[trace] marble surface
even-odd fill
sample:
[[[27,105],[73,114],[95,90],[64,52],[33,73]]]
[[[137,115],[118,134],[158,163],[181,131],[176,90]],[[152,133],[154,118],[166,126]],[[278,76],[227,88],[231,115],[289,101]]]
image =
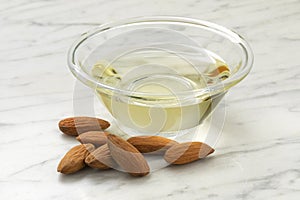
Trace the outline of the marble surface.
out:
[[[133,0],[79,0],[75,1],[55,0],[14,0],[8,1],[0,0],[0,125],[0,155],[1,159],[0,182],[0,199],[87,199],[191,199],[222,199],[287,199],[292,200],[300,199],[300,121],[300,65],[298,61],[300,49],[300,0],[261,1],[257,0],[234,1],[230,0],[143,1]],[[66,66],[66,52],[70,45],[82,32],[108,21],[144,15],[171,15],[193,17],[214,22],[233,29],[245,36],[252,46],[255,57],[254,68],[248,77],[226,95],[226,121],[214,156],[186,166],[168,167],[157,171],[146,177],[137,179],[113,170],[102,172],[87,169],[70,176],[64,176],[56,173],[56,167],[64,152],[77,143],[71,138],[62,136],[57,129],[58,119],[73,115],[73,92],[75,80]]]

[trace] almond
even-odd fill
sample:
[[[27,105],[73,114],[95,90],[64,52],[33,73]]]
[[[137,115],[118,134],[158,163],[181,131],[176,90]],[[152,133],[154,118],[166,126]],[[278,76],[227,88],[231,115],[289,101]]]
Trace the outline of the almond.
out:
[[[104,130],[110,126],[110,123],[102,119],[95,118],[91,117],[72,117],[61,120],[59,123],[59,129],[64,133],[68,135],[74,136],[78,136],[81,133],[89,131],[99,131]]]
[[[168,163],[177,164],[186,164],[205,157],[214,152],[214,149],[207,145],[207,144],[199,142],[185,142],[187,143],[176,144],[167,150],[164,156],[164,158]]]
[[[170,139],[158,136],[135,136],[137,137],[132,137],[127,140],[127,141],[135,147],[142,153],[159,153],[157,154],[163,153],[172,146],[176,144],[178,144],[179,143],[175,141]]]
[[[62,173],[65,174],[69,174],[74,173],[85,167],[85,163],[84,162],[85,158],[90,154],[88,153],[94,150],[94,146],[92,144],[88,144],[82,145],[83,144],[79,145],[78,145],[70,149],[65,155],[60,162],[58,166],[57,171]]]
[[[217,68],[209,73],[209,76],[214,77],[216,77],[220,75],[228,75],[226,74],[230,73],[230,71],[228,67],[223,65],[218,67]]]
[[[149,174],[150,169],[147,162],[144,157],[135,147],[125,140],[115,135],[110,134],[106,137],[108,137],[108,145],[111,155],[118,165],[127,172],[133,176],[144,176],[148,174]]]
[[[83,144],[90,143],[97,147],[101,146],[105,144],[106,144],[107,140],[107,135],[109,134],[108,132],[98,131],[90,131],[83,133],[76,137],[76,138],[79,142]]]
[[[90,167],[98,169],[108,169],[113,167],[117,165],[116,164],[111,155],[107,144],[106,144],[102,146],[97,148],[97,149],[88,155],[85,160],[85,163]]]

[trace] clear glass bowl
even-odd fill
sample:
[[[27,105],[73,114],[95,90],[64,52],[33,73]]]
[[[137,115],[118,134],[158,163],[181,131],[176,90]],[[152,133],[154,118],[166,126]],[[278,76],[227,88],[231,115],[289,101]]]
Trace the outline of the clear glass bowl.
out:
[[[253,63],[253,54],[248,44],[241,36],[230,30],[221,26],[208,22],[194,19],[177,17],[140,17],[102,25],[82,35],[71,47],[68,54],[68,66],[76,78],[93,89],[124,132],[147,134],[170,133],[186,130],[200,125],[214,110],[226,92],[233,86],[245,78],[250,71]],[[222,73],[225,66],[230,71],[230,75]],[[95,70],[95,65],[101,67]]]

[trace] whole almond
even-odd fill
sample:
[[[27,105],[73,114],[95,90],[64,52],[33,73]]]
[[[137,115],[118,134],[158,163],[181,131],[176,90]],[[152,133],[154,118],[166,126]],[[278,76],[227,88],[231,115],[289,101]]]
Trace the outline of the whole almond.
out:
[[[117,165],[116,164],[111,155],[107,144],[104,145],[99,147],[94,151],[87,156],[85,160],[85,163],[90,167],[98,169],[108,169],[113,167]]]
[[[78,145],[70,149],[65,155],[60,162],[58,166],[57,171],[60,172],[64,174],[69,174],[74,173],[85,167],[85,163],[84,162],[85,158],[90,154],[88,153],[94,150],[94,146],[91,144],[87,144],[81,145],[83,144],[79,145]]]
[[[110,123],[102,119],[90,117],[71,117],[61,120],[59,123],[59,129],[64,133],[68,135],[74,136],[78,136],[81,133],[89,131],[99,131],[104,130],[110,126]]]
[[[148,174],[149,174],[150,169],[147,162],[144,157],[135,147],[125,140],[115,135],[110,134],[106,137],[108,137],[108,145],[111,155],[118,165],[127,172],[133,176],[144,176]]]
[[[214,149],[207,145],[207,144],[199,142],[185,142],[187,143],[176,144],[167,150],[164,156],[164,158],[168,163],[177,164],[186,164],[205,157],[214,152]]]
[[[97,147],[101,146],[102,145],[106,144],[107,140],[107,135],[109,134],[108,132],[98,131],[90,131],[83,133],[76,137],[76,138],[79,142],[83,144],[90,143]]]
[[[230,74],[230,71],[228,67],[224,65],[222,65],[218,67],[217,68],[210,72],[209,73],[208,75],[212,77],[216,77],[218,76],[222,77],[222,75],[226,77],[224,78],[228,78],[229,73],[228,75],[229,72]]]
[[[178,144],[179,143],[175,141],[170,139],[158,136],[135,136],[137,137],[132,137],[127,140],[127,141],[135,147],[142,153],[155,153],[159,154],[163,153],[172,146],[176,144]]]

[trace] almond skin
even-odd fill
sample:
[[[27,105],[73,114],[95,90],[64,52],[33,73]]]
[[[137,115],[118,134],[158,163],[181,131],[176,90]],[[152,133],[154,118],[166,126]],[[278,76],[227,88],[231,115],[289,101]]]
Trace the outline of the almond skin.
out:
[[[199,142],[185,142],[187,143],[176,144],[167,150],[164,156],[164,158],[168,163],[180,165],[181,164],[186,164],[197,160],[205,157],[214,152],[214,149],[207,145],[207,144]]]
[[[225,72],[229,72],[230,71],[227,66],[221,65],[223,66],[220,66],[214,70],[209,73],[209,76],[214,77],[215,77]]]
[[[159,154],[163,153],[172,146],[176,144],[178,144],[179,143],[175,141],[170,139],[158,136],[135,136],[137,137],[132,137],[127,140],[130,143],[135,147],[142,153],[152,153]]]
[[[110,134],[106,137],[108,137],[108,145],[111,155],[118,165],[132,176],[144,176],[150,173],[150,169],[147,162],[144,157],[135,147],[125,140],[115,135]]]
[[[102,119],[90,117],[71,117],[61,120],[59,123],[59,129],[64,133],[71,136],[77,136],[82,133],[84,132],[91,131],[99,131],[107,129],[110,125],[110,123]]]
[[[65,174],[69,174],[74,173],[80,170],[85,167],[84,159],[85,161],[85,159],[89,154],[91,152],[94,150],[94,146],[91,144],[80,144],[82,145],[78,145],[70,149],[65,155],[60,162],[58,166],[57,171],[62,173]]]
[[[107,144],[97,148],[96,150],[91,153],[86,157],[85,162],[89,167],[99,169],[109,169],[115,166],[116,166],[116,164],[111,155]]]
[[[92,144],[97,147],[101,146],[105,144],[106,144],[107,140],[107,135],[109,134],[108,132],[98,131],[89,131],[84,133],[83,133],[76,137],[76,138],[80,143],[85,144],[89,143]]]

